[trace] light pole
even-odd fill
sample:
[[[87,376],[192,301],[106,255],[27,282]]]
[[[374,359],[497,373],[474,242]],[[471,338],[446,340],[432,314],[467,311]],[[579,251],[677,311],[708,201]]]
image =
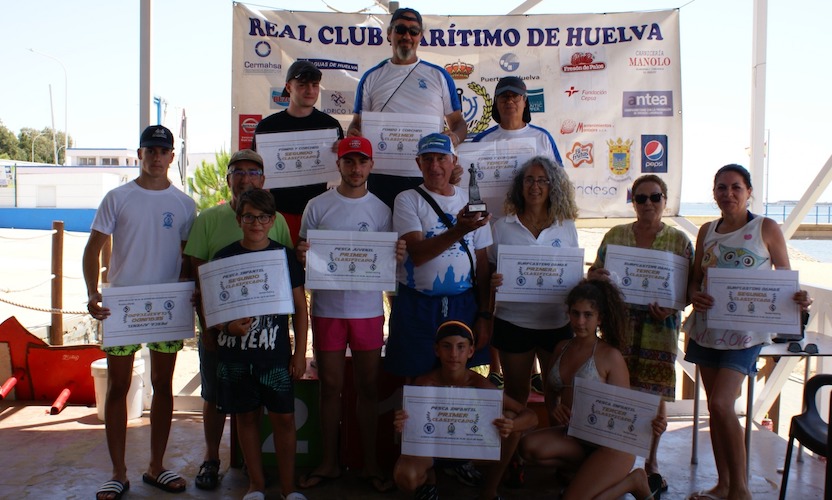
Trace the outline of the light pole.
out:
[[[44,135],[42,132],[40,132],[32,138],[31,149],[31,162],[34,162],[34,147],[36,139]]]
[[[51,55],[29,48],[31,52],[38,54],[56,61],[61,67],[64,73],[65,85],[65,138],[64,151],[65,155],[63,164],[66,165],[67,158],[66,153],[68,146],[68,125],[67,127],[68,119],[68,86],[67,71],[65,65],[57,58]],[[54,161],[57,165],[57,156]]]

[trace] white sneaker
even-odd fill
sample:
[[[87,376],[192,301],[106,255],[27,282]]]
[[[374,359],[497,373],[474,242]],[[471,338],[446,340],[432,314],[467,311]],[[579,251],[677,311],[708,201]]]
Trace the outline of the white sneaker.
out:
[[[293,492],[286,496],[282,496],[283,500],[308,500],[306,496],[298,492]]]

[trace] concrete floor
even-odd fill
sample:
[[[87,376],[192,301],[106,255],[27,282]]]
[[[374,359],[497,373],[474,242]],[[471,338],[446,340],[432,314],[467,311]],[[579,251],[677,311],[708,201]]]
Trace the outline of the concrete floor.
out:
[[[108,479],[111,469],[104,439],[103,425],[97,418],[95,407],[69,406],[60,415],[49,415],[49,406],[4,400],[0,405],[0,471],[0,498],[93,498],[99,484]],[[174,498],[241,498],[247,489],[247,480],[242,469],[228,468],[229,446],[228,425],[222,450],[224,478],[219,489],[213,492],[200,491],[192,484],[202,457],[202,423],[200,413],[176,410],[166,458],[167,467],[182,474],[189,482],[187,492]],[[660,446],[660,464],[671,488],[664,499],[684,499],[690,492],[713,486],[716,477],[706,420],[700,433],[699,465],[690,465],[691,420],[672,420]],[[751,487],[755,499],[777,499],[781,475],[776,471],[783,465],[786,443],[781,437],[761,428],[754,428]],[[142,483],[141,475],[149,459],[149,421],[146,411],[141,419],[130,420],[128,434],[128,460],[131,488],[127,498],[156,498],[161,492]],[[792,465],[788,498],[823,499],[824,463],[805,454],[805,462]],[[376,494],[357,479],[358,471],[345,471],[342,480],[303,492],[312,500],[319,499],[410,498],[404,493]],[[504,497],[510,499],[533,499],[556,498],[559,487],[550,471],[529,466],[527,487],[521,490],[503,490]],[[452,478],[440,474],[439,488],[443,498],[475,498],[475,489],[461,486]],[[280,498],[278,484],[271,483],[267,492],[267,498]]]

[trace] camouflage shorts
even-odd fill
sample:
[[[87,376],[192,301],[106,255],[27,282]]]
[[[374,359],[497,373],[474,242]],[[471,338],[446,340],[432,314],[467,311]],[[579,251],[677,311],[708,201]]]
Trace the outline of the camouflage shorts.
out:
[[[163,353],[175,354],[183,348],[183,340],[173,340],[175,341],[152,342],[147,344],[147,347],[151,350]],[[102,350],[106,353],[113,356],[127,356],[132,355],[141,349],[141,344],[128,345],[107,347],[102,347]]]

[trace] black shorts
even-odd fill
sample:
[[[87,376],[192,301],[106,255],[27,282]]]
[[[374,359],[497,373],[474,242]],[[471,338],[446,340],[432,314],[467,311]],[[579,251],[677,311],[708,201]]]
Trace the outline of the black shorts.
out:
[[[259,365],[248,363],[219,361],[217,371],[217,410],[221,413],[227,413],[234,414],[254,411],[263,406],[271,413],[288,414],[294,412],[294,402],[293,383],[287,367]]]
[[[518,354],[525,353],[539,348],[551,353],[559,341],[572,338],[573,334],[569,324],[559,328],[538,330],[520,327],[499,318],[494,317],[493,332],[491,343],[492,346],[502,352]]]

